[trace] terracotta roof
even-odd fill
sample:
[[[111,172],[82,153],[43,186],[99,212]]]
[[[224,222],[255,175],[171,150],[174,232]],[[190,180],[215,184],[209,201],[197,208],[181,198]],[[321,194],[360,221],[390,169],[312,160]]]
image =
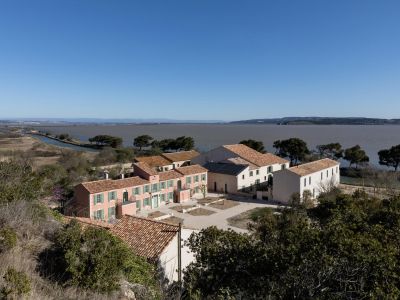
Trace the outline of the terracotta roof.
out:
[[[153,260],[159,257],[162,252],[177,234],[179,228],[178,226],[169,224],[162,222],[134,216],[124,215],[117,224],[112,227],[111,232],[123,240],[137,255]]]
[[[234,144],[232,145],[223,145],[224,148],[234,153],[244,159],[260,167],[262,166],[266,166],[278,163],[288,162],[288,161],[280,158],[272,154],[268,153],[268,155],[264,154],[261,153],[245,145],[241,144]]]
[[[160,167],[164,166],[171,165],[171,162],[162,156],[159,155],[155,156],[150,156],[136,157],[134,161],[146,163],[147,164],[152,168]]]
[[[113,180],[110,179],[94,181],[81,183],[81,184],[90,194],[96,193],[118,189],[125,188],[147,184],[149,183],[148,181],[140,177],[136,176],[135,177],[131,177],[123,179]]]
[[[202,173],[206,173],[208,170],[205,168],[201,166],[196,164],[197,165],[193,165],[177,168],[175,170],[184,175],[189,175]]]
[[[99,220],[94,220],[89,218],[79,217],[64,216],[65,223],[69,223],[70,221],[75,220],[82,224],[83,227],[90,226],[100,227],[104,228],[109,229],[113,227],[113,224],[109,223],[105,221]]]
[[[137,167],[144,171],[145,172],[150,175],[157,175],[158,173],[146,163],[144,162],[136,162],[138,163],[134,163],[134,168]]]
[[[182,177],[182,174],[178,172],[175,170],[169,170],[171,171],[167,171],[158,173],[159,175],[159,180],[162,181],[166,180],[175,179]]]
[[[300,165],[289,168],[288,170],[300,176],[304,176],[329,168],[334,167],[340,164],[340,163],[331,159],[327,158],[326,158],[324,159],[323,159]]]
[[[163,156],[167,159],[172,162],[187,161],[189,161],[200,154],[200,153],[194,150],[189,150],[191,151],[184,151],[168,153],[163,153],[162,156]]]

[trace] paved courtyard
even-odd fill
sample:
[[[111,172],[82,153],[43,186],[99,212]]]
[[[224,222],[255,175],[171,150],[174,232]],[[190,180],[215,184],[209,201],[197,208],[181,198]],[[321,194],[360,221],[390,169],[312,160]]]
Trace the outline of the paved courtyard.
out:
[[[172,203],[165,205],[163,205],[155,209],[139,212],[139,215],[147,217],[149,213],[159,211],[165,214],[168,214],[178,218],[183,219],[183,225],[185,228],[196,229],[202,229],[211,226],[215,226],[221,229],[232,229],[238,232],[246,232],[247,230],[242,229],[228,225],[227,219],[252,209],[257,208],[269,207],[272,208],[277,208],[280,206],[273,204],[269,204],[264,200],[241,198],[232,199],[232,197],[226,197],[226,198],[237,202],[239,204],[226,209],[220,209],[209,206],[200,205],[200,207],[213,212],[211,215],[193,215],[189,213],[182,213],[177,211],[177,209],[170,209],[173,207],[179,206],[179,203]],[[198,204],[196,199],[193,199],[181,205],[185,207]],[[208,195],[212,197],[216,195]]]

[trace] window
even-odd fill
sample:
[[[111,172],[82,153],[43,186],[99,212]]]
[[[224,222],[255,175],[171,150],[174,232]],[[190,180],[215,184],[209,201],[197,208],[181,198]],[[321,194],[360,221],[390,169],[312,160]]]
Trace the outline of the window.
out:
[[[286,165],[284,164],[282,165],[281,166],[281,170],[285,170],[286,169]]]
[[[159,187],[158,183],[154,183],[156,184],[152,184],[152,192],[157,192],[159,188]]]
[[[150,186],[149,185],[145,185],[144,188],[144,193],[149,193],[150,189]]]
[[[141,209],[141,202],[142,201],[138,200],[136,202],[136,207],[139,212]]]
[[[332,173],[332,177],[334,174],[334,169],[332,169],[331,171]]]
[[[164,181],[160,183],[160,187],[161,189],[165,189],[166,187],[166,182]]]
[[[304,178],[304,188],[307,184],[307,180],[308,179]]]
[[[94,218],[99,220],[103,220],[104,218],[104,210],[102,209],[100,210],[95,211]]]
[[[323,172],[321,172],[321,181],[323,178]]]
[[[190,184],[191,182],[191,177],[186,177],[186,184]]]
[[[104,195],[102,194],[96,194],[98,195],[94,195],[93,201],[94,199],[94,204],[101,203],[105,202],[104,201]]]
[[[173,180],[169,180],[168,183],[168,187],[173,187]]]
[[[260,179],[256,179],[255,184],[258,185],[260,184]]]
[[[327,169],[326,174],[327,179],[329,176],[329,171]]]
[[[259,175],[259,170],[256,170],[256,175]]]
[[[309,178],[309,185],[311,185],[311,175]]]
[[[173,192],[169,192],[168,195],[168,200],[173,200]]]
[[[111,207],[109,207],[108,210],[108,217],[109,221],[110,219],[114,219],[115,218],[115,214],[116,210],[115,211],[115,206]]]
[[[166,199],[165,194],[161,194],[160,196],[160,200],[161,202],[165,202],[165,197]]]
[[[141,194],[141,190],[140,192],[141,188],[139,187],[137,187],[133,189],[133,194],[136,195],[140,195]]]
[[[144,206],[149,206],[150,204],[150,198],[145,198],[144,201]]]
[[[197,175],[195,176],[194,177],[194,182],[199,182],[199,176]]]
[[[272,166],[269,166],[268,169],[268,173],[272,173],[273,169]]]
[[[245,179],[245,175],[243,173],[242,178],[243,179]]]
[[[253,175],[253,171],[250,171],[250,177],[254,176]]]
[[[264,175],[264,181],[268,180],[267,179],[266,175],[265,177]]]
[[[206,174],[202,174],[201,177],[201,179],[202,181],[206,181]]]
[[[108,192],[108,201],[115,200],[116,200],[117,196],[116,198],[116,191],[110,191],[112,192]]]
[[[336,173],[338,173],[339,169],[339,167],[336,167]]]

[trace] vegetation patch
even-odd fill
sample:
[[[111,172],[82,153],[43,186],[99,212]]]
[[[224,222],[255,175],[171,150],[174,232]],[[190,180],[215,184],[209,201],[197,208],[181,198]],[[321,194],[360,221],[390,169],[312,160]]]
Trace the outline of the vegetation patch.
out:
[[[219,201],[211,204],[208,206],[215,208],[223,210],[227,209],[240,205],[240,203],[236,201],[224,199],[223,199]]]
[[[187,213],[193,216],[204,216],[211,215],[215,213],[214,211],[202,208],[197,208],[188,212]]]

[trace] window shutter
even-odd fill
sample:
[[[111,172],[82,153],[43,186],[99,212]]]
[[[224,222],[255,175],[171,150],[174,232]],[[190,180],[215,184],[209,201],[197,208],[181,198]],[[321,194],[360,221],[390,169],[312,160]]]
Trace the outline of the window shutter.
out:
[[[93,195],[93,204],[96,205],[96,195]]]

